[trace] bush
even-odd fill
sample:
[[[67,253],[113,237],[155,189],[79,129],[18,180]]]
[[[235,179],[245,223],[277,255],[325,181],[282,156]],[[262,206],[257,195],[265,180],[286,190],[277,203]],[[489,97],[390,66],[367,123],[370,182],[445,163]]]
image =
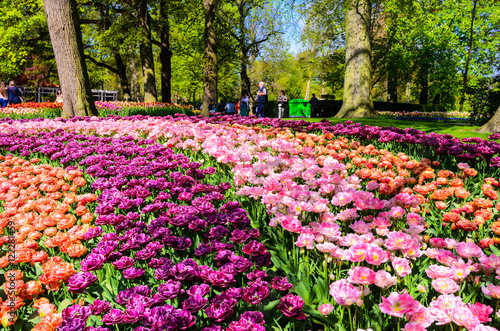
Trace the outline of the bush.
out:
[[[386,111],[391,112],[446,112],[445,107],[440,105],[425,105],[402,103],[374,102],[374,107],[376,111],[382,112]],[[333,117],[338,113],[342,106],[342,100],[319,100],[317,112],[311,116],[314,117]],[[264,111],[266,117],[274,118],[278,117],[278,101],[269,101],[265,106]],[[285,111],[284,118],[289,117],[288,108],[288,102],[285,105]]]

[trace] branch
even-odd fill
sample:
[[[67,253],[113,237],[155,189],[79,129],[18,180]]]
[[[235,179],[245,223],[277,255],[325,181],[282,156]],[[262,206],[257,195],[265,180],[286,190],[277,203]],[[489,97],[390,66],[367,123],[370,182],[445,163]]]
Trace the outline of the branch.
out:
[[[98,24],[102,23],[103,20],[91,19],[86,19],[82,18],[78,21],[80,21],[80,24]]]
[[[96,65],[104,68],[118,75],[119,74],[118,70],[104,63],[100,62],[99,62],[93,58],[89,55],[86,54],[84,58],[89,60]]]

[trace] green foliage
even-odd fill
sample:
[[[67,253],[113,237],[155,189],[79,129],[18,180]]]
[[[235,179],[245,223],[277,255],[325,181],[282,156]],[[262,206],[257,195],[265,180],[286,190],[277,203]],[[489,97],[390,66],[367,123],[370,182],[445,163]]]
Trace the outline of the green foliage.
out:
[[[30,67],[36,62],[45,62],[50,69],[46,74],[47,77],[56,77],[55,64],[47,26],[43,9],[43,0],[28,0],[24,1],[12,0],[3,0],[0,9],[0,22],[2,41],[0,44],[0,80],[10,80],[22,74],[26,68]]]

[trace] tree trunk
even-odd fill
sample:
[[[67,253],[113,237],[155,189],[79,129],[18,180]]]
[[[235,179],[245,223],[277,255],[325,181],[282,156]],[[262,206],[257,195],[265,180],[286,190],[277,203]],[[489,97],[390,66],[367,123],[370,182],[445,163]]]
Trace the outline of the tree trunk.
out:
[[[138,81],[136,63],[136,56],[134,51],[133,51],[131,46],[129,46],[129,50],[131,55],[130,62],[131,77],[132,93],[132,100],[139,101],[140,87]]]
[[[391,66],[388,71],[387,82],[387,102],[390,102],[397,103],[397,97],[398,99],[397,92],[397,82],[398,84],[397,70],[393,67],[392,63]]]
[[[310,73],[307,83],[306,87],[306,91],[304,99],[307,100],[309,100],[310,88],[310,86],[312,78],[312,73]]]
[[[162,102],[167,103],[171,103],[171,61],[172,53],[170,50],[170,42],[168,10],[168,0],[162,0],[160,4],[160,17],[162,21],[161,28],[161,34],[160,61],[162,66],[161,73],[161,84]]]
[[[157,100],[156,79],[155,81],[154,63],[152,41],[150,26],[150,20],[147,5],[147,0],[140,0],[139,5],[139,22],[142,29],[143,38],[140,47],[140,52],[142,67],[144,94],[144,102],[156,102]]]
[[[354,118],[376,116],[371,97],[371,47],[370,34],[371,4],[371,0],[349,0],[345,6],[346,54],[346,62],[344,82],[344,92],[342,108],[335,117],[337,118]]]
[[[241,95],[243,96],[246,94],[250,95],[251,84],[250,79],[248,73],[248,50],[244,47],[242,47],[241,54],[241,65],[240,69],[241,89]]]
[[[420,70],[419,76],[420,89],[419,100],[419,104],[423,105],[427,105],[428,103],[428,70],[425,64],[424,65]]]
[[[62,117],[98,115],[91,92],[90,83],[85,60],[77,6],[75,0],[44,0],[44,7],[52,45],[55,57],[64,100]]]
[[[131,99],[130,92],[130,88],[129,81],[127,76],[126,67],[121,56],[121,55],[117,49],[114,49],[113,52],[115,59],[117,72],[119,77],[120,83],[122,89],[122,93],[123,99],[127,101]]]
[[[473,31],[474,23],[476,8],[477,0],[474,0],[473,5],[471,24],[470,31],[469,45],[468,54],[465,70],[464,72],[463,83],[462,91],[460,101],[460,106],[459,111],[462,112],[465,99],[465,95],[467,84],[468,74],[468,70],[470,63],[472,46],[473,44]]]
[[[204,88],[203,93],[203,105],[201,114],[204,116],[209,116],[209,104],[211,103],[215,104],[217,101],[217,55],[216,51],[217,45],[214,23],[217,11],[218,4],[219,0],[204,0],[205,25],[204,34],[204,71],[203,84]]]
[[[500,131],[500,106],[499,106],[494,115],[489,121],[480,128],[479,127],[478,132],[487,133],[499,133]]]

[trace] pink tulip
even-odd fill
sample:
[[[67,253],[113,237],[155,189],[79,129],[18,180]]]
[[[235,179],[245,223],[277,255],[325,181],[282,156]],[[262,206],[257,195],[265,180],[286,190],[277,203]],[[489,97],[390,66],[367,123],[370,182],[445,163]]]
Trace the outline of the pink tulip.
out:
[[[460,289],[457,283],[453,280],[449,278],[439,278],[432,281],[432,287],[438,292],[442,294],[451,294],[456,292]]]
[[[348,273],[349,274],[348,281],[354,284],[365,285],[369,285],[374,283],[375,282],[376,274],[374,271],[369,268],[356,266],[349,270]]]
[[[375,285],[381,288],[385,289],[394,286],[397,282],[397,278],[386,271],[384,270],[378,270],[376,273],[375,281]]]
[[[324,315],[325,316],[329,315],[333,310],[333,305],[329,303],[328,304],[324,304],[320,305],[318,309],[320,313]]]
[[[401,294],[396,292],[392,292],[388,298],[382,297],[382,302],[379,306],[382,312],[389,315],[402,318],[406,314],[411,315],[416,312],[419,306],[418,302],[413,299],[409,294],[405,292]]]
[[[332,283],[330,286],[330,294],[334,299],[337,304],[344,306],[350,306],[357,303],[360,299],[362,292],[351,284],[346,279],[342,279]]]
[[[400,277],[404,277],[409,274],[411,273],[410,261],[405,258],[402,258],[394,257],[391,262],[394,269],[398,275]]]

